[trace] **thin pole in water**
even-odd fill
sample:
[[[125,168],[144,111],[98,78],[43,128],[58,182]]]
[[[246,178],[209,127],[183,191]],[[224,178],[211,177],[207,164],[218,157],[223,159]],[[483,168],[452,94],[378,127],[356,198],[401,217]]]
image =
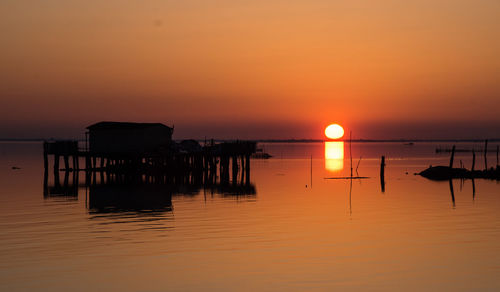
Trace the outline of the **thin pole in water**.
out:
[[[488,141],[486,138],[485,143],[484,154],[484,158],[485,170],[487,170],[487,159]]]
[[[350,175],[352,178],[353,174],[352,157],[352,131],[350,131],[349,147],[350,151],[349,149],[350,155]]]
[[[476,158],[474,149],[473,148],[472,153],[473,158],[472,156],[472,163],[471,170],[473,173],[475,165],[475,160]]]
[[[380,176],[381,190],[383,194],[385,191],[385,156],[383,156],[381,157],[380,172]]]
[[[453,145],[450,159],[449,168],[453,168],[454,157],[455,151],[455,145]]]
[[[497,168],[499,164],[499,148],[500,148],[498,144],[497,147],[496,152],[496,156]]]

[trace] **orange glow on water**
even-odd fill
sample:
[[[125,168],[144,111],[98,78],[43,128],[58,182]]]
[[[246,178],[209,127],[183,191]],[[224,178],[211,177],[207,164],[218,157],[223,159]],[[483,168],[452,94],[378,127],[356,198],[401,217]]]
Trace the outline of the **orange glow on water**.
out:
[[[332,124],[327,127],[326,126],[325,133],[326,137],[330,138],[331,139],[338,139],[343,137],[344,135],[344,130],[341,125],[336,124]]]
[[[336,142],[325,142],[325,169],[329,171],[338,171],[343,169],[344,155],[344,142],[340,141]]]

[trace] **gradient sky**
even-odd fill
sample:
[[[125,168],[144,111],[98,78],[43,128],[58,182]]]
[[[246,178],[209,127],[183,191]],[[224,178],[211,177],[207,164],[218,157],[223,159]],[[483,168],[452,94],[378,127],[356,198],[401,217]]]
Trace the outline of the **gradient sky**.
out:
[[[500,0],[350,1],[237,0],[205,1],[140,0],[135,1],[1,0],[0,5],[0,99],[0,137],[22,138],[31,137],[83,137],[84,126],[103,120],[161,122],[175,126],[174,138],[323,138],[323,128],[331,122],[340,123],[357,138],[480,138],[500,136]]]

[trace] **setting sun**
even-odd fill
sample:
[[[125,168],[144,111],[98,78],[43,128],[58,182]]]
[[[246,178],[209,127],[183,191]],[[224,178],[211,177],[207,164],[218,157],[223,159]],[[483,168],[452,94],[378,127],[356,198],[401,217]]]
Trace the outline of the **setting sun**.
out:
[[[326,126],[325,133],[326,137],[330,138],[331,139],[338,139],[343,137],[344,133],[344,129],[340,125],[336,124],[332,124],[327,127]]]

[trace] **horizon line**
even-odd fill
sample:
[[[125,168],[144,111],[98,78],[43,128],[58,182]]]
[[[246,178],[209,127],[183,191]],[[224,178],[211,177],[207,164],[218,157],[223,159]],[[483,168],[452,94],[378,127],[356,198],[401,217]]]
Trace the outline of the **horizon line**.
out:
[[[482,142],[486,141],[495,142],[500,142],[500,138],[447,138],[443,139],[429,138],[413,138],[415,139],[403,138],[377,139],[366,139],[362,138],[356,139],[313,139],[299,138],[277,139],[270,138],[270,139],[215,139],[217,138],[209,139],[197,139],[194,138],[190,139],[172,139],[173,141],[194,140],[200,142],[214,140],[215,142],[240,141],[249,141],[261,143],[307,143],[330,142],[363,142],[367,143],[380,142],[449,142]],[[52,138],[0,138],[0,142],[41,142],[46,141],[69,140],[84,142],[86,140],[84,139]]]

